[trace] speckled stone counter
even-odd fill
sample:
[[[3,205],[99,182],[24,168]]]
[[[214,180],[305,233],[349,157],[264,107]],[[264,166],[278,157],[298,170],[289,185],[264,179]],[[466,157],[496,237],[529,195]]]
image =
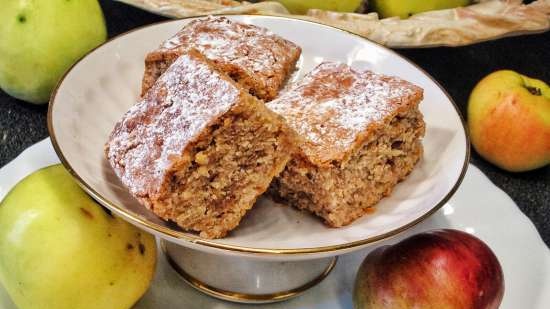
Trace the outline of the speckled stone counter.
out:
[[[491,72],[500,69],[512,69],[529,76],[550,82],[550,32],[542,34],[504,39],[465,47],[397,50],[432,75],[450,94],[465,116],[467,97],[477,81]],[[489,164],[473,152],[472,163],[477,166],[499,187],[509,194],[522,210],[535,224],[547,245],[550,245],[550,167],[530,172],[514,174],[505,172]],[[0,166],[5,165],[27,147],[48,136],[46,120],[47,106],[35,106],[13,99],[0,90]],[[110,38],[133,28],[163,20],[165,19],[113,1],[101,1],[106,19]],[[499,220],[497,212],[495,219]]]

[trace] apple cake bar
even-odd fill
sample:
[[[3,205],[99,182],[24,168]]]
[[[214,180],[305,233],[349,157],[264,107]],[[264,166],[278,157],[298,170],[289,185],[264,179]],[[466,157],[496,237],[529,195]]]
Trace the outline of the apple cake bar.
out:
[[[132,107],[116,125],[106,145],[106,155],[116,174],[139,201],[161,218],[174,222],[184,229],[199,232],[202,238],[220,238],[237,226],[244,215],[253,205],[258,196],[265,192],[274,177],[280,173],[293,154],[297,150],[294,131],[287,127],[281,117],[271,111],[259,100],[251,95],[226,75],[220,72],[198,51],[190,50],[179,57],[158,79],[151,89],[136,105]]]
[[[268,101],[274,98],[287,78],[295,68],[295,65],[301,54],[301,49],[292,42],[288,41],[264,28],[232,21],[224,17],[209,17],[190,22],[173,37],[164,42],[158,49],[148,54],[145,61],[145,71],[142,84],[142,94],[143,96],[156,80],[170,65],[180,55],[190,48],[199,50],[222,71],[235,80],[245,89],[262,100]]]
[[[290,161],[284,171],[275,179],[270,188],[271,195],[301,209],[309,210],[322,218],[331,227],[345,226],[367,213],[371,207],[384,197],[390,194],[395,185],[409,174],[423,153],[421,141],[425,131],[423,117],[418,108],[423,96],[423,89],[401,79],[377,74],[369,71],[359,72],[344,64],[327,62],[320,65],[289,90],[266,105],[272,110],[286,118],[287,122],[305,141],[301,148],[301,152]]]

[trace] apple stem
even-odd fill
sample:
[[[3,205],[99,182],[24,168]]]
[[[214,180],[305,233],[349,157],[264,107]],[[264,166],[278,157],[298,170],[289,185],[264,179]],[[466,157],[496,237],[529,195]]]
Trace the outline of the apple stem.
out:
[[[532,94],[537,96],[541,96],[542,94],[542,92],[540,88],[533,87],[529,86],[526,86],[526,89]]]

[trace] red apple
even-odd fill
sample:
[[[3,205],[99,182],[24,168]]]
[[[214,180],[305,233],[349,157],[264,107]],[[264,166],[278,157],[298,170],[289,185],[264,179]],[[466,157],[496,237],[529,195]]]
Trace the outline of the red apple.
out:
[[[472,235],[457,230],[437,230],[412,236],[392,246],[381,247],[370,253],[362,264],[357,275],[354,290],[354,309],[403,309],[407,308],[424,309],[497,309],[501,303],[504,291],[504,283],[502,269],[495,255],[487,245]]]
[[[550,164],[550,87],[543,81],[527,77],[513,71],[503,70],[492,73],[479,82],[470,95],[468,106],[468,124],[472,143],[477,152],[487,160],[505,170],[516,172],[532,170]]]

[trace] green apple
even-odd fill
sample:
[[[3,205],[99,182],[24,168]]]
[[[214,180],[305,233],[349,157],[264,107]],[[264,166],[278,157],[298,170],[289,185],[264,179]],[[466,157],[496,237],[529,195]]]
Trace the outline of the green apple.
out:
[[[371,0],[369,3],[371,9],[379,14],[380,18],[384,18],[396,16],[403,18],[407,18],[415,14],[428,11],[448,9],[458,7],[470,5],[471,0]]]
[[[305,14],[310,9],[319,9],[342,12],[354,12],[359,9],[362,5],[364,0],[276,0],[283,4],[291,13],[296,14]]]
[[[472,144],[478,153],[487,160],[507,171],[518,172],[526,171],[550,165],[550,86],[543,81],[531,78],[509,70],[501,70],[488,75],[477,84],[470,95],[468,106],[468,123]]]
[[[11,0],[3,1],[0,14],[0,87],[9,94],[19,99],[37,104],[47,102],[51,92],[61,77],[72,64],[89,51],[105,41],[107,34],[103,15],[97,0]]]
[[[0,205],[0,281],[19,309],[129,309],[148,289],[154,273],[157,253],[154,237],[109,214],[84,192],[61,165],[55,165],[38,171],[25,178],[10,191]]]

